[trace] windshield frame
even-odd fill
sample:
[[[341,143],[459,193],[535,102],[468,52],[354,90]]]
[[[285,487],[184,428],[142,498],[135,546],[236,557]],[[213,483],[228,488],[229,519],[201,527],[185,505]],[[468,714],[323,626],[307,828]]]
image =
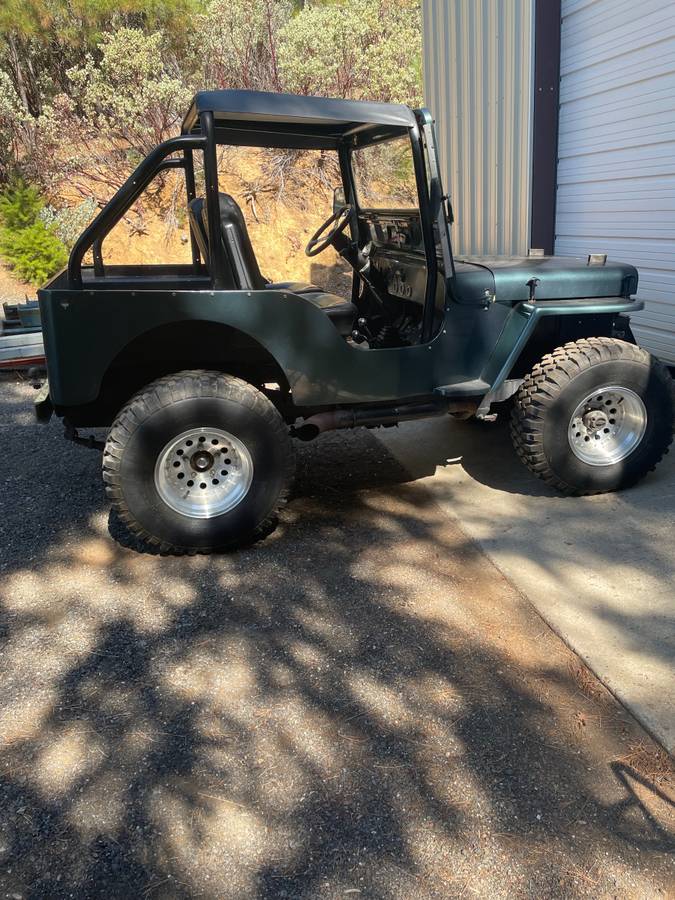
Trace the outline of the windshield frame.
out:
[[[423,193],[428,194],[425,174],[424,184],[421,186],[418,180],[415,162],[415,147],[412,134],[412,129],[408,129],[407,134],[399,135],[373,143],[358,147],[352,148],[350,156],[350,164],[353,183],[355,204],[359,210],[377,213],[400,213],[404,214],[421,213],[420,197]],[[365,153],[373,147],[401,142],[407,142],[407,146],[410,151],[410,161],[413,178],[415,179],[416,205],[401,206],[361,204],[361,195],[364,181],[357,175],[358,167],[355,163],[354,153]]]
[[[433,174],[433,166],[428,164],[432,161],[425,162],[425,151],[421,137],[420,126],[416,124],[408,129],[411,145],[418,201],[418,206],[407,212],[419,214],[427,273],[421,343],[427,343],[432,339],[433,321],[438,275],[438,264],[434,234],[434,217],[432,213],[430,186],[427,179],[427,166]],[[372,209],[359,206],[354,169],[353,153],[356,147],[350,146],[347,151],[341,158],[345,193],[353,209],[355,223],[362,214],[370,212],[380,214],[390,212],[395,215],[397,210]],[[424,125],[426,120],[415,110],[416,121]],[[355,240],[358,229],[354,228],[352,235]]]

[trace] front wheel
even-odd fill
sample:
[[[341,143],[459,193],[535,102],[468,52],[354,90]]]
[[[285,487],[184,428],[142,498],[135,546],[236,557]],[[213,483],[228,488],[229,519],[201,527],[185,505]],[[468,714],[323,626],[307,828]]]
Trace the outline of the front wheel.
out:
[[[206,553],[247,543],[268,530],[280,505],[284,503],[295,466],[289,431],[275,407],[261,392],[240,379],[217,372],[191,371],[163,377],[137,393],[118,415],[110,431],[103,455],[103,476],[108,496],[119,517],[142,544],[164,553]]]
[[[606,338],[588,338],[569,343],[545,356],[525,379],[516,397],[511,420],[511,436],[518,455],[534,474],[564,494],[581,495],[613,491],[633,485],[657,465],[672,443],[674,414],[672,380],[666,368],[643,349],[618,339]]]

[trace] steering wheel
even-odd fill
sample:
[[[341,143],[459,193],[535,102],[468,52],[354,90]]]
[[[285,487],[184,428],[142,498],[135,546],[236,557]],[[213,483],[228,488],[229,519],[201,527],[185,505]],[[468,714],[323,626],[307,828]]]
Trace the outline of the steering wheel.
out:
[[[332,244],[336,237],[344,232],[351,220],[352,206],[347,203],[331,215],[318,229],[310,239],[306,245],[305,252],[308,257],[313,257],[319,254]],[[328,234],[324,236],[324,232],[332,225],[333,226],[330,230]]]

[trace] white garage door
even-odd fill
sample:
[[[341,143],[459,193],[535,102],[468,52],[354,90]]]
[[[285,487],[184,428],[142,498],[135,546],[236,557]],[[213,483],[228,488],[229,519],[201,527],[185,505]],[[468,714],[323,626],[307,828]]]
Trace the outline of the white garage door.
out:
[[[633,319],[637,340],[669,363],[675,364],[675,0],[563,0],[559,152],[555,253],[562,255],[584,256],[590,252],[607,253],[610,257],[637,265],[640,275],[639,297],[646,302],[645,310]]]

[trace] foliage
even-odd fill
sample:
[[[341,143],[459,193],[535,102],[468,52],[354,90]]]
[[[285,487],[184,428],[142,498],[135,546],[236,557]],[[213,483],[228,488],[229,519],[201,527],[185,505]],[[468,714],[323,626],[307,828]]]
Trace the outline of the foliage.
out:
[[[419,104],[420,98],[421,25],[419,4],[408,0],[347,0],[343,3],[317,6],[308,5],[286,25],[281,35],[279,65],[286,87],[293,92]]]
[[[201,74],[204,87],[213,88],[221,87],[278,91],[282,88],[278,65],[279,44],[281,31],[290,20],[292,8],[289,0],[212,0],[198,27],[197,42],[204,60],[204,66]]]
[[[43,222],[59,239],[70,250],[80,234],[93,218],[98,208],[97,203],[90,197],[81,203],[74,207],[66,207],[59,210],[50,205],[44,207],[39,211],[38,220]]]
[[[185,54],[189,45],[191,21],[204,9],[205,0],[2,0],[0,7],[0,56],[4,56],[5,67],[24,106],[32,115],[37,116],[42,112],[45,90],[49,92],[49,84],[56,90],[68,90],[67,67],[82,63],[87,52],[95,52],[104,35],[124,27],[141,29],[149,33],[160,32],[173,53]]]
[[[25,228],[35,223],[43,205],[37,190],[33,186],[27,185],[22,179],[16,178],[0,195],[0,222],[4,228],[14,231]]]
[[[51,193],[60,182],[67,181],[69,188],[100,203],[108,199],[112,191],[120,186],[137,163],[157,144],[176,133],[191,94],[175,64],[168,55],[160,32],[148,35],[137,29],[121,28],[103,38],[99,46],[99,56],[87,55],[83,63],[68,70],[69,92],[57,94],[35,122],[35,151],[26,162],[28,174]],[[64,147],[62,141],[64,131],[77,138]]]
[[[421,0],[0,0],[0,185],[18,170],[61,208],[72,206],[74,193],[100,204],[109,198],[152,147],[178,131],[180,121],[196,88],[239,88],[421,103]],[[270,178],[277,177],[281,187],[311,173],[302,153],[269,152],[255,192],[271,192]],[[74,227],[61,229],[45,210],[42,221],[70,244]],[[158,204],[165,181],[161,176],[140,202]],[[320,166],[312,173],[324,183],[333,177]],[[135,207],[142,220],[144,209]]]
[[[110,137],[117,137],[129,147],[144,153],[176,130],[191,96],[176,65],[164,53],[165,48],[162,33],[145,34],[140,29],[122,28],[105,37],[99,45],[100,57],[97,61],[90,54],[83,65],[70,68],[67,74],[72,87],[71,96],[77,105],[86,115],[94,129],[105,129]]]
[[[17,140],[18,132],[18,121],[24,116],[21,104],[8,74],[0,68],[0,181],[7,181],[19,152],[19,144]]]
[[[27,227],[15,231],[7,228],[0,230],[0,252],[8,263],[22,280],[37,284],[41,284],[66,264],[68,256],[65,246],[43,222],[39,221]]]
[[[20,179],[16,179],[0,195],[0,253],[22,280],[38,284],[43,282],[67,263],[67,251],[64,244],[48,224],[40,218],[43,211],[43,205],[37,190]]]

